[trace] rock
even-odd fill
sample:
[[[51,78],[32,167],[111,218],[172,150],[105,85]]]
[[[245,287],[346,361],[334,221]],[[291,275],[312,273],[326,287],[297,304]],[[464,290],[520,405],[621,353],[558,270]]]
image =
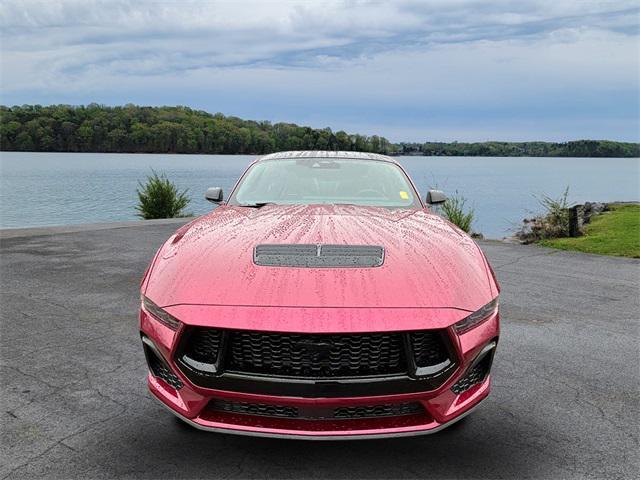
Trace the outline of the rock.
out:
[[[592,217],[601,213],[608,210],[608,206],[606,203],[598,202],[586,202],[582,207],[582,212],[581,224],[589,223]]]
[[[583,225],[590,222],[592,217],[608,210],[608,204],[600,202],[587,202],[583,205],[578,204],[570,208],[567,217],[563,222],[559,216],[541,215],[523,219],[522,224],[514,233],[512,237],[505,239],[505,241],[523,243],[521,244],[535,243],[542,239],[564,237],[573,232],[573,236],[577,236],[581,235]],[[573,229],[571,222],[573,222]]]
[[[506,243],[515,244],[521,244],[525,243],[519,239],[516,235],[511,235],[513,236],[505,237],[502,240],[502,242]]]

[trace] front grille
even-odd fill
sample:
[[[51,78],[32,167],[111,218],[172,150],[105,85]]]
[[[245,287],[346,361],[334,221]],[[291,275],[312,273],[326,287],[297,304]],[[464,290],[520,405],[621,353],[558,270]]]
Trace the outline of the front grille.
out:
[[[492,354],[488,354],[466,373],[464,377],[454,384],[451,389],[457,395],[466,391],[476,384],[482,383],[488,374],[491,366]]]
[[[230,335],[228,357],[226,361],[226,368],[231,371],[247,374],[255,374],[285,377],[317,378],[355,377],[404,374],[407,370],[402,335],[397,333],[341,334],[293,334],[267,333],[248,331],[232,331]]]
[[[214,400],[209,404],[208,408],[215,411],[266,417],[302,419],[331,420],[339,420],[404,416],[421,414],[425,411],[420,403],[414,402],[397,404],[363,405],[346,407],[305,406],[301,407],[230,401],[220,400]]]
[[[412,415],[419,414],[424,412],[424,408],[416,401],[411,403],[395,404],[388,404],[365,406],[341,407],[334,409],[334,418],[369,418]]]
[[[444,330],[335,334],[312,334],[284,333],[192,327],[187,326],[183,331],[175,356],[176,364],[183,374],[197,386],[221,390],[267,395],[314,398],[321,397],[356,397],[428,391],[438,388],[452,375],[456,366],[455,355]]]

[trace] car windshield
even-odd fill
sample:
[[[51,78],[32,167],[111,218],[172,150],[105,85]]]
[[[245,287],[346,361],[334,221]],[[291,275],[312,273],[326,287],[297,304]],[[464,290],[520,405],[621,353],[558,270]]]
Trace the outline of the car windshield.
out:
[[[283,159],[265,160],[255,163],[243,177],[228,204],[235,205],[257,206],[268,203],[283,204],[350,204],[399,208],[420,208],[420,203],[413,188],[403,171],[396,165],[390,162],[375,160],[349,159],[306,158],[302,159]]]

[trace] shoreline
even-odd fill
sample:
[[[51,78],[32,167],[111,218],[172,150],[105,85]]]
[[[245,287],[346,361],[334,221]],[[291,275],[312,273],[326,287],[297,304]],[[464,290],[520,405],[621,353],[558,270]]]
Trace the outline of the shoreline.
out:
[[[7,239],[54,235],[79,233],[104,230],[121,229],[150,226],[177,225],[185,224],[199,217],[197,216],[186,217],[163,219],[122,221],[108,222],[99,222],[79,224],[29,227],[14,227],[0,228],[0,242]],[[482,238],[473,240],[478,241],[496,243],[510,243],[505,240],[509,237],[499,238],[492,238],[484,237]]]
[[[13,240],[27,239],[38,237],[52,237],[71,234],[80,234],[103,231],[108,232],[118,230],[125,230],[133,228],[160,227],[175,225],[175,228],[198,217],[182,217],[182,218],[111,222],[57,226],[21,228],[8,228],[0,229],[0,247],[11,245]],[[498,239],[485,237],[473,239],[479,244],[486,246],[495,245],[503,245],[507,247],[530,249],[543,249],[553,254],[555,249],[535,244],[524,244],[516,242],[510,242],[508,237]],[[558,250],[566,254],[578,254],[586,256],[603,257],[602,255],[574,251],[572,252]],[[630,258],[604,256],[608,258],[623,259],[627,260]]]
[[[195,215],[186,217],[145,220],[128,220],[104,222],[98,222],[58,225],[33,226],[29,227],[0,227],[0,240],[12,238],[42,236],[83,232],[157,225],[184,224],[197,218],[202,215]],[[516,239],[514,235],[506,235],[501,238],[484,237],[473,239],[490,242],[494,242],[514,244],[522,244],[524,243]],[[634,200],[630,201],[618,201],[607,202],[605,203],[613,205],[628,204],[640,204],[640,201]]]
[[[123,221],[64,225],[49,226],[6,228],[0,228],[0,241],[5,239],[66,234],[105,230],[129,228],[158,225],[184,224],[198,217],[181,217],[179,218]]]
[[[65,151],[29,151],[7,150],[0,150],[0,156],[5,153],[34,154],[58,154],[62,155],[71,154],[89,154],[112,155],[160,155],[183,156],[246,156],[260,157],[266,155],[270,153],[208,153],[204,152],[200,153],[162,152],[105,152],[95,151],[87,152]],[[562,155],[548,156],[538,155],[534,156],[528,155],[432,155],[401,153],[385,153],[384,155],[391,157],[403,157],[448,158],[529,158],[533,159],[540,158],[579,159],[590,159],[594,158],[611,159],[636,159],[640,160],[640,156],[628,156],[624,157],[616,156],[568,156]]]

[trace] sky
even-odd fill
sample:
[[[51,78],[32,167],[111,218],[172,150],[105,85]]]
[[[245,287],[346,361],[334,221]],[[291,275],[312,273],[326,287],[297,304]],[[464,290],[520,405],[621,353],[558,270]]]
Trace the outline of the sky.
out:
[[[445,0],[345,1],[223,1],[62,0],[54,1],[4,0],[0,4],[0,103],[4,105],[37,104],[104,104],[179,105],[257,120],[284,121],[357,133],[382,135],[393,141],[563,141],[586,138],[639,141],[640,6],[636,1],[548,0],[490,1]]]

